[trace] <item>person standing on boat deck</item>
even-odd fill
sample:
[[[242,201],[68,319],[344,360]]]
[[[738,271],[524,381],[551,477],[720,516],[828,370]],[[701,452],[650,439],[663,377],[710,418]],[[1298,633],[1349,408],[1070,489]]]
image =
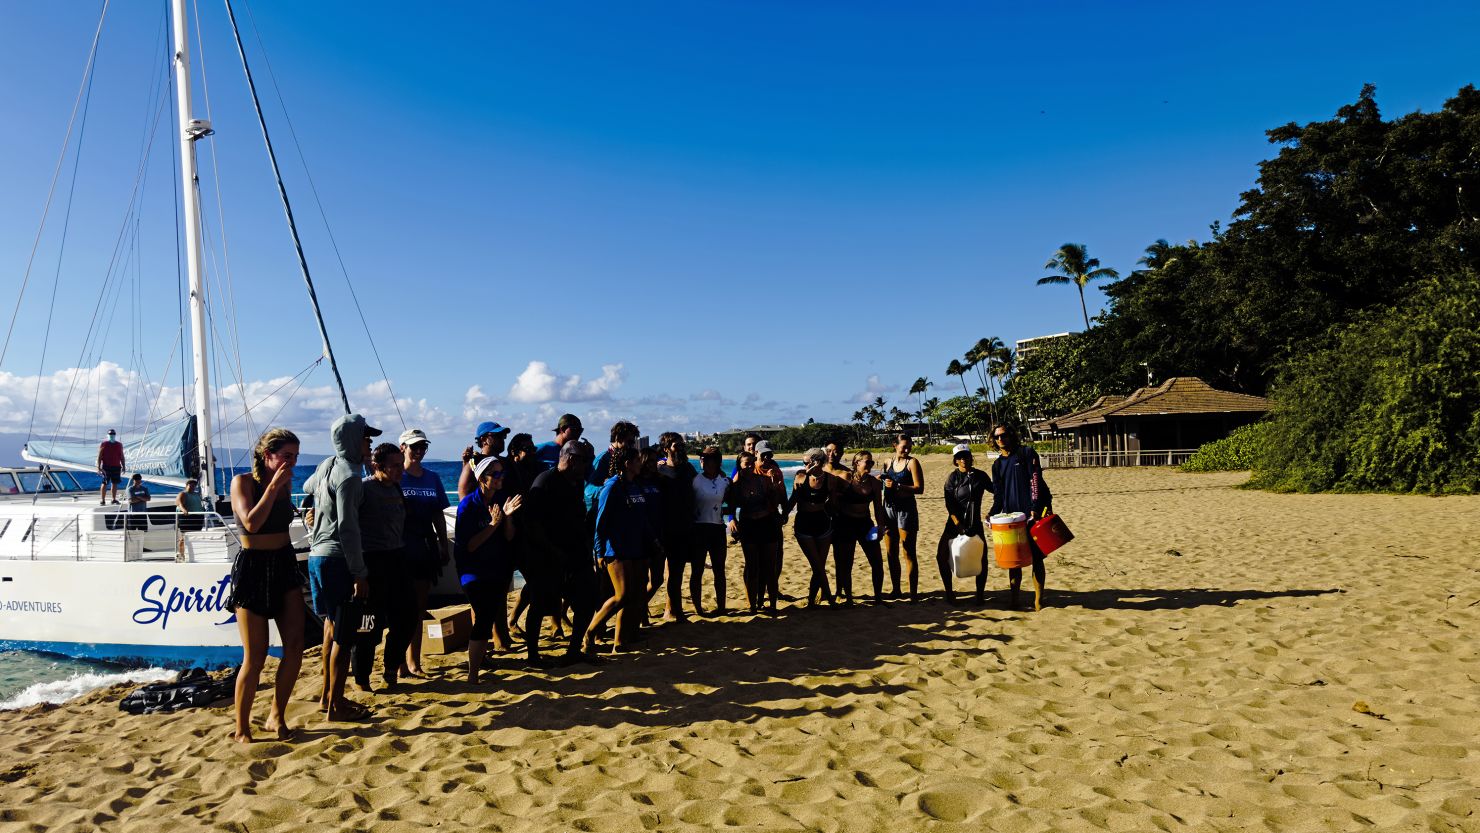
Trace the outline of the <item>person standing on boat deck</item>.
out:
[[[567,413],[560,417],[553,432],[555,437],[554,441],[542,443],[536,447],[535,454],[544,470],[550,470],[556,467],[565,444],[580,439],[583,432],[583,426],[581,420],[576,415]]]
[[[416,599],[411,570],[404,550],[405,502],[400,483],[404,468],[402,452],[397,444],[381,443],[371,454],[372,475],[363,480],[364,495],[359,514],[364,560],[369,573],[370,587],[369,606],[375,618],[375,626],[370,632],[360,634],[352,649],[352,673],[361,690],[369,692],[376,650],[384,633],[383,679],[387,689],[394,689],[402,659],[411,641],[412,626],[419,625],[415,610]]]
[[[586,529],[586,515],[582,492],[586,471],[595,453],[589,444],[583,441],[570,441],[562,449],[556,467],[537,476],[526,494],[525,522],[521,526],[526,539],[524,596],[530,603],[524,626],[530,664],[541,665],[538,644],[544,617],[560,617],[562,601],[569,603],[573,612],[570,640],[564,658],[567,663],[594,660],[581,652],[581,640],[595,610],[597,588],[591,554],[591,538]]]
[[[458,493],[459,501],[478,488],[473,474],[473,469],[483,458],[491,456],[498,457],[503,454],[510,429],[492,421],[486,421],[479,424],[475,432],[475,445],[465,448],[462,454],[463,468],[459,476]]]
[[[952,540],[961,535],[984,538],[984,530],[981,518],[983,495],[994,490],[987,472],[974,468],[974,460],[969,444],[957,444],[953,450],[953,470],[944,483],[944,496],[947,518],[937,549],[937,564],[944,584],[946,603],[955,604],[955,597],[950,549]],[[985,585],[987,578],[987,566],[984,560],[980,573],[976,577],[976,599],[979,604],[984,600]]]
[[[291,499],[293,472],[299,452],[299,438],[285,428],[273,428],[264,433],[254,446],[251,472],[234,477],[230,489],[232,508],[240,534],[241,547],[233,561],[226,607],[235,613],[243,647],[243,661],[235,682],[235,725],[233,739],[239,742],[252,742],[251,711],[269,645],[268,620],[276,620],[284,652],[278,666],[271,712],[263,728],[285,741],[292,733],[284,714],[299,673],[303,651],[304,611],[302,584],[288,528],[295,514]]]
[[[185,541],[183,533],[201,530],[204,526],[203,501],[198,489],[199,479],[191,478],[185,482],[184,489],[177,495],[175,503],[177,536],[177,560],[183,560],[185,553]]]
[[[108,492],[111,486],[113,504],[119,504],[117,493],[125,463],[125,454],[123,446],[116,438],[116,430],[110,429],[107,433],[107,439],[100,443],[97,462],[98,471],[103,479],[100,489],[100,505],[106,505]]]
[[[429,440],[422,430],[412,428],[402,433],[398,440],[406,462],[400,484],[406,507],[403,544],[415,596],[415,610],[419,618],[425,615],[430,589],[450,559],[451,550],[444,511],[450,504],[440,476],[424,468],[422,462],[429,448]],[[425,677],[421,662],[421,627],[413,627],[401,674],[406,676]]]
[[[999,424],[993,430],[992,437],[1001,455],[992,465],[992,480],[995,485],[994,499],[988,517],[1003,513],[1025,513],[1030,526],[1044,515],[1052,512],[1052,495],[1044,479],[1040,458],[1034,449],[1019,445],[1015,429]],[[1034,610],[1041,609],[1045,579],[1044,554],[1029,534],[1027,540],[1032,558],[1032,572],[1035,588]],[[1009,602],[1013,609],[1018,609],[1022,574],[1022,568],[1009,568],[1010,589]]]
[[[148,503],[152,496],[149,490],[143,483],[142,475],[136,473],[131,477],[127,495],[129,504],[128,508],[130,516],[127,528],[133,530],[147,530],[148,522],[147,513],[149,509]]]
[[[919,519],[916,496],[924,492],[923,472],[918,459],[911,457],[912,439],[906,434],[898,434],[895,446],[895,457],[889,460],[881,477],[887,522],[885,531],[888,563],[892,589],[891,597],[897,599],[901,597],[901,553],[911,601],[918,601],[918,567],[916,553]]]
[[[369,455],[371,439],[382,432],[368,425],[361,414],[351,414],[339,417],[330,428],[335,454],[321,462],[303,488],[314,497],[314,519],[309,565],[310,587],[314,612],[325,619],[323,646],[324,688],[321,703],[329,719],[358,719],[369,715],[367,709],[343,696],[353,645],[363,620],[364,604],[369,598],[368,570],[364,562],[359,517],[363,497],[362,464]]]

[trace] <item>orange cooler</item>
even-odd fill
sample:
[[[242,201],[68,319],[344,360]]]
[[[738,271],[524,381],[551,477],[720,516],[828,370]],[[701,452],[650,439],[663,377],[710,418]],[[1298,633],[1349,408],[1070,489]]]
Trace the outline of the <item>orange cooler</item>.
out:
[[[996,564],[1001,568],[1020,568],[1032,565],[1032,557],[1029,543],[1028,518],[1025,513],[1011,513],[992,516],[990,519],[992,547]]]

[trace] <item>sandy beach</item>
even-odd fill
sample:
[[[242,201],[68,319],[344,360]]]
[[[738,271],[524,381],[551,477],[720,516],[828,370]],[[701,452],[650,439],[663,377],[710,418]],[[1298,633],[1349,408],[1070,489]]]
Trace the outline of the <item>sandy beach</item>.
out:
[[[307,658],[290,716],[299,727],[296,743],[233,744],[225,707],[137,718],[118,711],[120,688],[70,704],[0,714],[0,830],[320,829],[657,830],[1067,830],[1480,831],[1480,640],[1480,498],[1270,494],[1236,489],[1244,474],[1195,475],[1157,469],[1049,471],[1056,507],[1079,537],[1049,559],[1047,606],[1039,613],[1005,611],[1006,574],[992,567],[987,608],[943,605],[933,552],[945,514],[939,495],[949,460],[926,459],[921,588],[934,596],[928,603],[812,610],[789,606],[779,617],[731,616],[653,630],[644,653],[616,658],[597,668],[523,671],[511,655],[476,691],[462,683],[461,656],[432,658],[443,676],[374,697],[375,720],[327,724],[316,715],[317,651]],[[808,572],[788,529],[785,592],[804,597]],[[739,548],[730,547],[729,604],[741,599]],[[867,564],[859,557],[854,584],[867,593]]]

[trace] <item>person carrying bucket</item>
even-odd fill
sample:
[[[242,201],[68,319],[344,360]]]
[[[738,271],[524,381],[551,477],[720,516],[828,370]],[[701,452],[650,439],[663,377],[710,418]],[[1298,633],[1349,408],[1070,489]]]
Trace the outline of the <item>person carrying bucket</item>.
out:
[[[969,444],[957,444],[953,450],[953,470],[944,483],[944,497],[948,518],[937,547],[937,562],[945,590],[947,604],[956,604],[951,561],[951,541],[961,535],[983,538],[984,532],[981,515],[983,494],[994,490],[987,472],[974,468],[973,456]],[[979,605],[984,601],[986,570],[984,563],[976,577],[976,600]]]
[[[993,502],[989,514],[994,517],[1004,513],[1024,513],[1029,526],[1052,511],[1052,495],[1044,479],[1041,462],[1035,450],[1020,445],[1014,428],[999,424],[993,429],[992,438],[1001,455],[992,465],[991,479],[995,487]],[[1035,589],[1034,610],[1041,609],[1045,581],[1044,554],[1031,536],[1025,536],[1032,558],[1031,566]],[[1019,593],[1022,580],[1022,567],[1009,568],[1010,589],[1009,602],[1013,609],[1019,609]]]

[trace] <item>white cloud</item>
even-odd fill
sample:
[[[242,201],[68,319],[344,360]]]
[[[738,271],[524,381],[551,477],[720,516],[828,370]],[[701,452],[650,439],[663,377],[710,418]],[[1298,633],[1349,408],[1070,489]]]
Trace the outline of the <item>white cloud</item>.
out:
[[[869,404],[878,396],[897,392],[902,389],[897,385],[884,383],[877,374],[870,374],[865,381],[865,387],[848,400],[851,403]]]
[[[579,375],[560,376],[544,361],[532,360],[518,377],[509,391],[508,397],[512,402],[529,403],[564,402],[574,403],[611,400],[614,391],[625,381],[626,373],[621,363],[603,365],[600,377],[588,380]]]

